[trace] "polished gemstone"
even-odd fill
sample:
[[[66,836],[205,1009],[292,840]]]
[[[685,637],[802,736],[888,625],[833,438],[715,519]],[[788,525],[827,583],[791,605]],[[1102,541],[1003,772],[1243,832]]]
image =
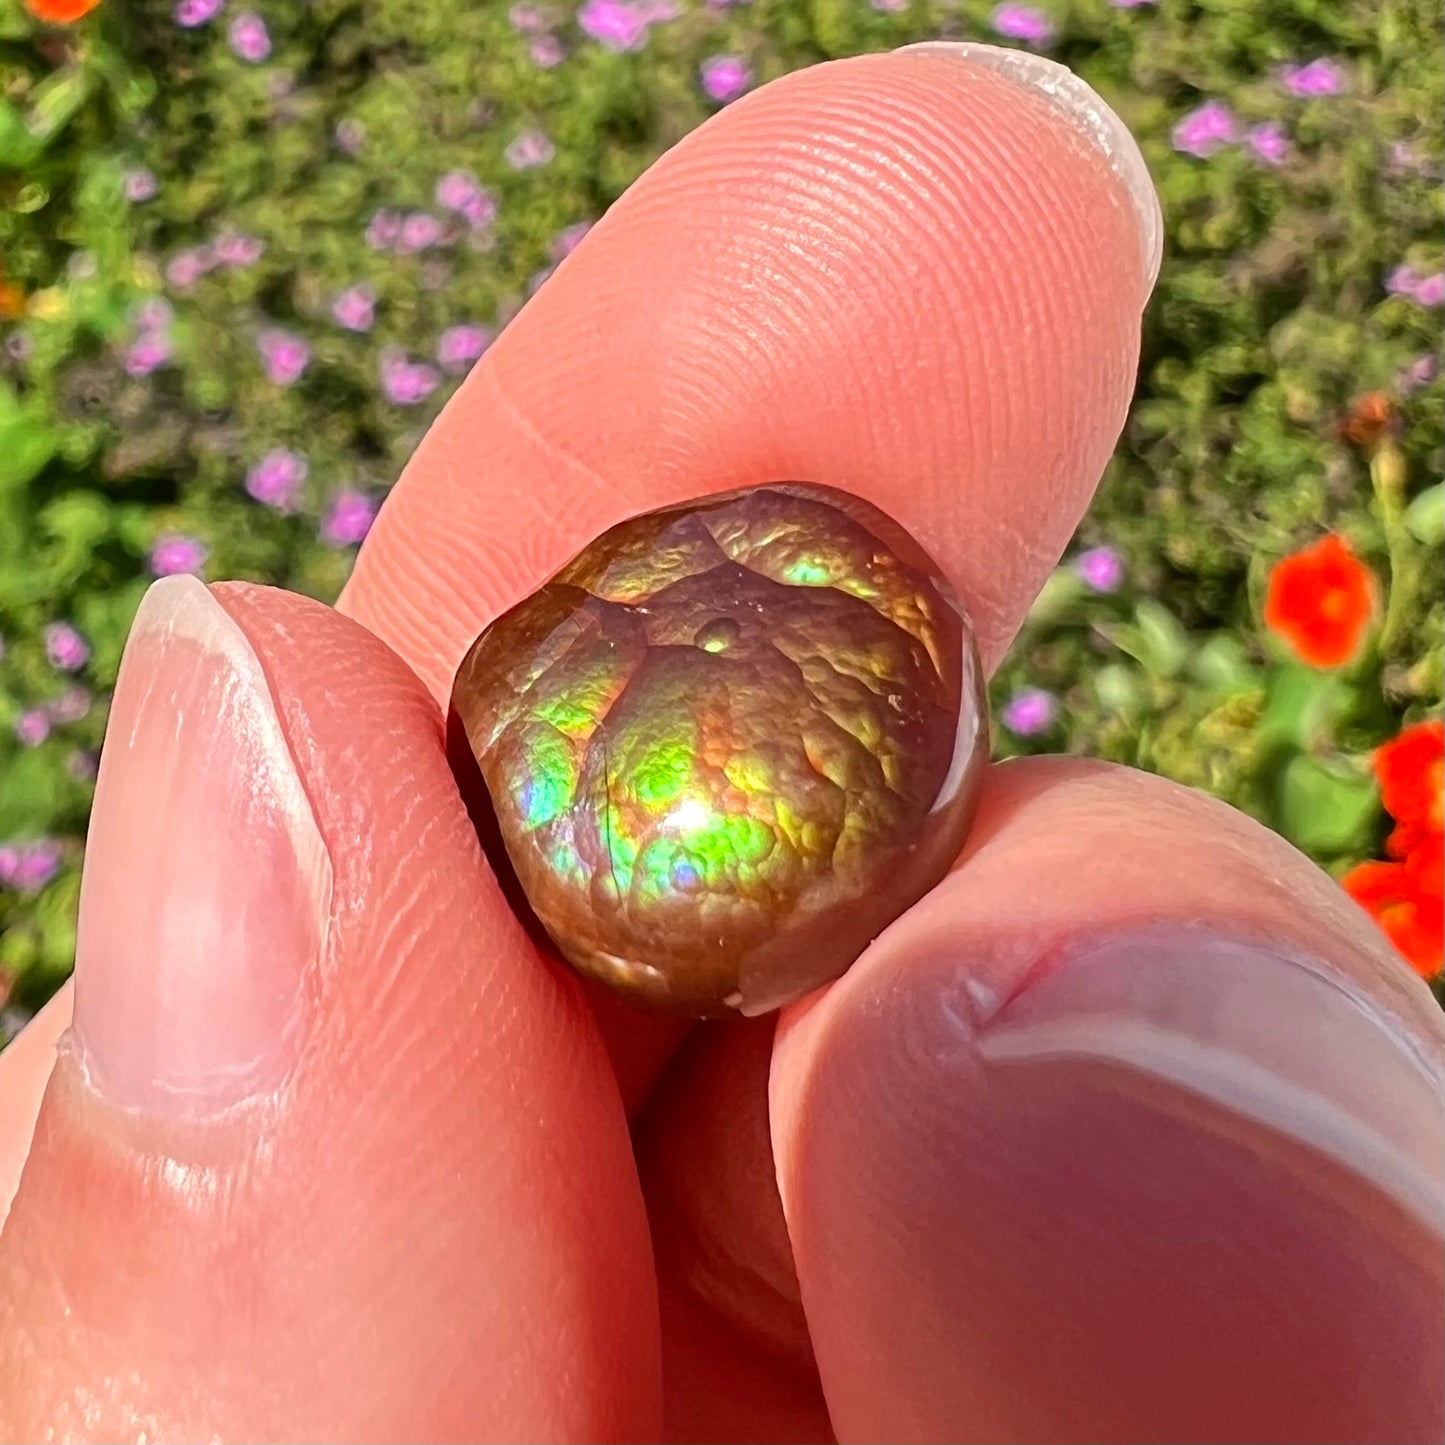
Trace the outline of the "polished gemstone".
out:
[[[632,518],[612,528],[481,634],[458,669],[452,703],[489,793],[499,841],[527,903],[567,961],[639,1002],[701,1016],[765,1013],[840,975],[877,934],[943,877],[964,841],[987,755],[986,713],[971,626],[937,567],[904,528],[872,505],[832,488],[786,482],[715,495]]]

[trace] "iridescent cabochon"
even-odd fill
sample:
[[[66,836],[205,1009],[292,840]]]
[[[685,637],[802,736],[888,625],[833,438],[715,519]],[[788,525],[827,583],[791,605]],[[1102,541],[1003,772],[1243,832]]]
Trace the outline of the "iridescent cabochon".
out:
[[[536,916],[571,964],[639,1001],[699,1016],[768,1012],[842,973],[881,930],[943,877],[963,843],[988,750],[980,670],[970,624],[937,567],[901,525],[859,498],[822,486],[781,483],[716,495],[632,518],[604,533],[537,591],[492,623],[469,650],[457,674],[452,704],[481,770],[511,866]]]

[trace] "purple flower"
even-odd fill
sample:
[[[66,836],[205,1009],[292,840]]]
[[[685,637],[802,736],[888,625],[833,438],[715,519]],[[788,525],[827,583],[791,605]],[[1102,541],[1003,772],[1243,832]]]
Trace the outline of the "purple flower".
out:
[[[182,534],[164,534],[154,543],[149,554],[149,569],[154,576],[159,577],[198,572],[208,557],[208,548],[198,539]]]
[[[444,369],[454,372],[464,371],[485,351],[491,340],[490,334],[483,328],[476,325],[462,324],[447,329],[439,338],[436,351],[437,360]]]
[[[1034,44],[1046,44],[1054,37],[1054,27],[1049,18],[1040,11],[1030,6],[1013,3],[998,5],[991,17],[992,27],[996,33],[1007,38],[1021,40]]]
[[[33,747],[40,745],[49,736],[51,729],[51,722],[47,713],[41,708],[32,708],[21,713],[14,726],[15,736],[24,746]]]
[[[396,251],[401,254],[412,254],[428,249],[436,244],[441,238],[441,226],[435,217],[425,212],[414,212],[407,215],[402,221],[396,243]]]
[[[44,887],[55,875],[59,868],[61,853],[59,844],[52,840],[42,840],[34,843],[11,844],[0,848],[0,885],[8,886],[22,893],[34,893]]]
[[[552,69],[565,58],[565,50],[560,40],[555,35],[547,34],[535,37],[529,42],[528,53],[533,63],[541,68]]]
[[[537,168],[550,162],[555,157],[555,145],[541,130],[528,130],[516,137],[505,149],[504,158],[509,166],[518,170]]]
[[[437,182],[434,194],[437,205],[443,210],[460,214],[481,195],[482,189],[474,173],[464,170],[453,170],[444,174]]]
[[[333,136],[334,143],[342,152],[353,156],[359,153],[364,147],[366,135],[363,123],[353,118],[344,118],[335,125]]]
[[[90,655],[90,646],[80,633],[70,624],[63,622],[56,622],[46,626],[43,633],[47,658],[53,667],[62,672],[76,672],[85,665]]]
[[[159,189],[154,173],[144,167],[128,170],[123,177],[123,193],[126,200],[135,203],[145,202],[154,197]]]
[[[734,55],[723,55],[710,58],[702,63],[699,73],[703,90],[715,102],[726,103],[734,99],[746,89],[752,80],[752,72],[743,57]]]
[[[176,23],[185,28],[194,28],[208,22],[223,8],[224,0],[179,0],[172,14]]]
[[[517,30],[523,33],[535,33],[545,29],[545,21],[539,6],[529,3],[519,3],[512,6],[508,13],[509,22]]]
[[[1388,154],[1387,169],[1391,175],[1400,175],[1425,174],[1429,168],[1409,141],[1400,140],[1391,144]]]
[[[5,337],[4,348],[7,355],[12,359],[18,362],[23,362],[29,358],[33,350],[33,341],[28,333],[20,330],[15,330]]]
[[[1344,74],[1342,69],[1335,61],[1320,58],[1302,66],[1290,65],[1283,66],[1279,73],[1285,89],[1293,95],[1300,97],[1319,97],[1336,95],[1344,89]]]
[[[1413,296],[1414,290],[1421,279],[1413,267],[1403,265],[1394,269],[1386,280],[1385,289],[1391,295]]]
[[[1218,100],[1210,100],[1184,116],[1173,128],[1172,136],[1174,149],[1201,158],[1210,156],[1226,145],[1236,141],[1238,134],[1238,122],[1228,107]]]
[[[188,289],[216,266],[216,260],[210,249],[197,247],[178,252],[167,265],[165,273],[167,281],[177,289]]]
[[[400,348],[391,347],[383,350],[379,359],[379,366],[382,389],[388,400],[398,405],[416,405],[432,393],[441,382],[441,375],[432,366],[411,361]]]
[[[243,268],[255,264],[264,253],[265,245],[259,238],[227,231],[218,237],[213,244],[212,251],[218,263],[235,268]]]
[[[234,18],[228,30],[228,41],[233,52],[241,59],[250,63],[257,63],[266,59],[271,53],[271,41],[264,19],[252,12],[244,12]]]
[[[872,8],[881,13],[890,14],[900,14],[908,8],[909,0],[870,0]]]
[[[376,503],[364,493],[345,487],[334,493],[327,506],[321,522],[320,533],[323,540],[330,545],[340,547],[358,544],[364,539],[371,526],[377,511]]]
[[[1402,371],[1397,379],[1397,386],[1403,394],[1409,394],[1432,382],[1439,373],[1439,361],[1434,353],[1426,353],[1418,358]]]
[[[498,207],[495,197],[489,191],[481,190],[476,196],[469,198],[459,212],[473,230],[478,230],[490,225],[496,218]]]
[[[365,233],[365,237],[369,245],[376,250],[387,250],[395,244],[400,235],[402,222],[400,216],[392,211],[383,209],[375,212],[368,223]]]
[[[173,309],[163,297],[153,296],[145,299],[136,306],[132,314],[132,319],[138,330],[142,332],[163,330],[168,327],[174,315]]]
[[[374,313],[376,298],[373,288],[364,282],[345,289],[335,298],[331,307],[331,314],[338,324],[348,330],[359,332],[369,331],[374,322]]]
[[[78,749],[69,753],[66,759],[67,772],[78,781],[90,782],[95,780],[98,770],[98,756],[94,751],[87,749]]]
[[[310,348],[302,338],[281,328],[269,328],[258,334],[257,345],[263,367],[269,379],[277,385],[288,386],[297,381],[307,368],[310,360]]]
[[[284,448],[277,448],[266,453],[248,472],[244,488],[252,498],[278,511],[293,512],[299,504],[301,488],[308,474],[308,464],[303,456]]]
[[[123,362],[125,369],[130,376],[137,378],[148,376],[171,359],[173,352],[172,346],[167,336],[161,332],[145,332],[127,347]]]
[[[1252,126],[1245,134],[1244,142],[1248,150],[1264,165],[1275,167],[1284,163],[1289,153],[1289,141],[1283,126],[1279,122],[1270,121]]]
[[[1057,716],[1057,699],[1051,694],[1038,688],[1024,688],[1015,693],[1002,710],[1001,719],[1006,729],[1021,737],[1033,737],[1048,731]]]
[[[89,712],[92,701],[90,692],[81,686],[70,689],[48,705],[47,712],[53,723],[63,725],[80,720]]]
[[[1445,273],[1436,273],[1431,276],[1423,278],[1418,282],[1414,290],[1414,298],[1419,304],[1429,307],[1438,307],[1445,303]]]
[[[1084,550],[1075,560],[1074,571],[1092,590],[1102,593],[1116,592],[1124,580],[1124,559],[1116,549],[1104,546]]]
[[[560,262],[572,252],[591,228],[593,222],[581,221],[564,228],[553,239],[549,247],[549,253],[554,261]]]
[[[1406,297],[1428,307],[1440,306],[1445,300],[1445,275],[1438,273],[1431,276],[1421,276],[1412,266],[1398,266],[1385,281],[1388,294]]]
[[[584,33],[608,49],[620,52],[638,49],[645,42],[648,27],[646,19],[640,7],[625,0],[585,0],[577,14],[577,23]]]

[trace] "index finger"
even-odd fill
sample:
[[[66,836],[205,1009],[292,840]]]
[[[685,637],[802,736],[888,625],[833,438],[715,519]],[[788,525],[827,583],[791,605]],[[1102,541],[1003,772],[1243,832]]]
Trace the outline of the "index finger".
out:
[[[1155,196],[1134,141],[1093,92],[1054,61],[992,47],[938,44],[829,64],[787,76],[735,105],[666,154],[610,211],[478,365],[414,456],[373,530],[340,605],[392,645],[444,701],[460,656],[488,620],[527,594],[598,533],[628,515],[727,487],[794,478],[839,486],[881,505],[923,540],[969,603],[986,665],[996,664],[1086,506],[1121,425],[1134,380],[1140,312],[1157,270],[1161,228]]]
[[[392,645],[444,705],[460,657],[486,623],[532,591],[600,532],[627,516],[713,491],[780,479],[832,484],[879,504],[923,541],[969,606],[986,668],[996,666],[1086,506],[1120,429],[1133,386],[1141,311],[1157,269],[1163,224],[1143,160],[1124,127],[1081,80],[1046,58],[984,46],[940,44],[828,64],[788,75],[729,108],[670,151],[618,201],[479,363],[423,442],[382,510],[339,605]],[[597,1015],[630,1106],[644,1097],[682,1034],[673,1021],[639,1017],[605,1000]]]

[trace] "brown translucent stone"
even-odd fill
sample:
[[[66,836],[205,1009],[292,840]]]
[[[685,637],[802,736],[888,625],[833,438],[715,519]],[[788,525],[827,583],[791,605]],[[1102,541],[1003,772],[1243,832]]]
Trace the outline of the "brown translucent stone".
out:
[[[492,623],[469,650],[456,676],[451,707],[490,796],[494,857],[567,961],[638,1001],[700,1016],[773,1010],[842,973],[881,930],[943,877],[965,838],[987,753],[987,720],[970,624],[935,564],[901,526],[868,502],[829,488],[788,482],[730,492],[636,517],[609,529],[538,590]]]

